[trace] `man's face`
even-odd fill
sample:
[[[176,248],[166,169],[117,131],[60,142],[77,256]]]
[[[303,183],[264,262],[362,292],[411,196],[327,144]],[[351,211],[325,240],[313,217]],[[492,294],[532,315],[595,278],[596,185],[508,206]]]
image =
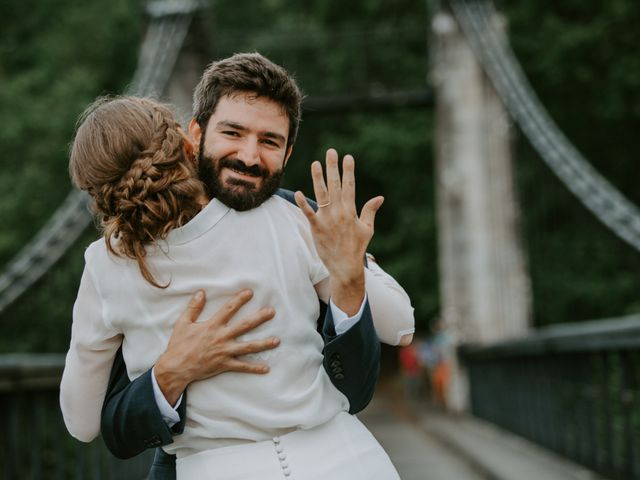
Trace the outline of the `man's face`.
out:
[[[242,93],[223,97],[219,101],[215,111],[208,121],[204,135],[196,122],[192,121],[189,128],[195,143],[199,143],[199,178],[204,182],[210,198],[217,198],[226,205],[236,210],[242,211],[255,208],[272,196],[279,187],[285,164],[291,152],[291,147],[287,147],[287,138],[289,130],[289,122],[286,114],[274,101],[247,93]]]

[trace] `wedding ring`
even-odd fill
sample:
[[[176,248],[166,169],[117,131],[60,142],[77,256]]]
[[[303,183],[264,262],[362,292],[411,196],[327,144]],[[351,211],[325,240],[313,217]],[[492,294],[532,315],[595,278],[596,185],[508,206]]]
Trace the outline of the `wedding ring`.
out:
[[[316,206],[319,208],[321,208],[329,206],[331,203],[330,201],[324,204],[318,205]]]

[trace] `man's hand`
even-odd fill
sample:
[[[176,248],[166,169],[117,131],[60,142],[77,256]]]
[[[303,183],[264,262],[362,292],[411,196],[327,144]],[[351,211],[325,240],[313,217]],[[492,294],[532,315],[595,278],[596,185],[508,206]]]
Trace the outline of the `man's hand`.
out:
[[[237,337],[246,333],[274,317],[275,311],[271,308],[264,308],[229,326],[229,321],[238,310],[251,299],[253,293],[248,289],[234,295],[222,308],[206,321],[201,323],[195,323],[206,302],[204,291],[198,291],[191,300],[186,310],[176,323],[166,350],[158,360],[154,370],[159,387],[170,405],[174,405],[189,383],[211,377],[229,371],[262,374],[269,372],[269,367],[265,364],[242,361],[236,357],[275,348],[280,342],[277,337],[271,337],[261,340],[242,342],[235,341]]]
[[[369,200],[363,207],[359,218],[355,204],[355,163],[352,155],[346,155],[343,160],[343,176],[341,181],[338,165],[338,153],[333,149],[329,149],[326,154],[326,165],[327,183],[325,180],[320,162],[313,162],[311,170],[315,195],[319,210],[315,213],[300,190],[294,194],[296,202],[309,221],[314,241],[319,255],[329,271],[331,296],[335,305],[349,315],[354,315],[358,310],[364,298],[364,281],[363,258],[374,231],[375,215],[385,199],[379,196]]]

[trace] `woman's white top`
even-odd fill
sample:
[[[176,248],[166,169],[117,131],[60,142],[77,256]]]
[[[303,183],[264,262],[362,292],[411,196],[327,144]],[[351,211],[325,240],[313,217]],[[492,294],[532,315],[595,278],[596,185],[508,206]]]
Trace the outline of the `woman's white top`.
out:
[[[87,442],[99,433],[100,413],[114,356],[121,342],[129,377],[135,379],[152,367],[166,348],[176,319],[182,314],[194,292],[201,288],[207,293],[207,303],[200,319],[209,319],[234,293],[246,288],[253,290],[254,296],[230,321],[237,321],[263,307],[274,307],[276,314],[274,318],[241,337],[239,341],[278,336],[281,344],[273,350],[246,356],[251,360],[269,363],[270,372],[264,376],[230,372],[188,385],[185,432],[163,449],[182,457],[202,450],[271,438],[297,428],[310,428],[328,421],[339,412],[348,410],[348,399],[332,385],[323,365],[323,341],[316,329],[319,307],[315,285],[327,279],[328,272],[316,252],[306,218],[296,206],[275,195],[258,208],[243,212],[233,210],[214,199],[184,227],[173,230],[164,241],[148,248],[146,260],[157,282],[170,285],[165,289],[154,287],[143,278],[135,261],[110,255],[102,239],[91,244],[85,254],[86,263],[73,313],[72,338],[61,385],[61,406],[67,427],[74,436]],[[393,330],[392,337],[407,326],[406,321]],[[390,294],[400,298],[395,290],[398,284],[387,287]],[[383,283],[371,277],[373,283],[384,289]]]

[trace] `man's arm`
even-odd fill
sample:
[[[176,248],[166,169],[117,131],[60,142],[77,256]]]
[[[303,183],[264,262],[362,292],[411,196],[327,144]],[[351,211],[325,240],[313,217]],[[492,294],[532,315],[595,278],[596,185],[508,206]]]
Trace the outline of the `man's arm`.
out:
[[[371,311],[366,300],[363,311],[359,320],[344,333],[337,335],[335,329],[331,308],[327,309],[322,331],[325,342],[324,353],[324,366],[333,385],[347,397],[350,405],[349,412],[353,414],[360,412],[369,404],[374,392],[380,369],[380,344],[372,320]]]
[[[361,317],[347,330],[340,334],[336,333],[335,324],[331,308],[321,301],[321,306],[318,330],[322,335],[325,343],[323,365],[333,385],[346,396],[349,401],[350,407],[349,412],[353,414],[360,412],[368,405],[374,393],[380,368],[380,356],[381,352],[379,340],[374,327],[370,308],[367,299],[363,307]],[[276,194],[292,203],[296,203],[294,192],[280,188]],[[312,200],[305,197],[306,202],[314,212],[318,212],[318,205]],[[365,265],[368,261],[363,258]]]
[[[180,404],[178,411],[181,421],[171,427],[167,425],[155,401],[151,379],[152,371],[148,371],[131,382],[128,377],[121,349],[117,353],[112,369],[107,394],[102,408],[101,429],[102,437],[112,454],[119,458],[125,459],[136,455],[148,448],[156,447],[172,443],[173,435],[181,433],[184,428],[185,398]]]
[[[413,313],[408,297],[402,288],[381,269],[372,272],[363,268],[362,261],[374,231],[375,214],[382,204],[384,198],[376,197],[368,201],[358,216],[355,204],[355,163],[352,156],[346,155],[343,160],[342,178],[338,166],[339,160],[337,152],[330,148],[326,154],[326,182],[320,162],[312,162],[311,171],[317,208],[312,207],[301,192],[295,192],[295,201],[308,220],[317,251],[329,272],[329,289],[332,302],[341,310],[351,316],[359,310],[365,296],[365,282],[367,292],[372,289],[371,302],[376,305],[376,329],[383,334],[385,342],[393,344],[411,342],[414,322]],[[328,341],[325,350],[325,363],[334,385],[342,390],[344,386],[358,388],[357,381],[359,377],[363,382],[361,399],[351,404],[351,412],[364,408],[370,399],[380,365],[365,363],[380,353],[379,343],[372,321],[371,312],[367,304],[363,317],[342,336],[341,341],[359,338],[361,351],[346,349],[342,353],[330,351],[332,347],[330,321],[325,333]],[[353,361],[356,369],[347,371],[345,366]],[[357,358],[358,352],[368,356]],[[365,390],[369,384],[372,390]]]
[[[275,348],[280,340],[274,337],[248,342],[240,342],[235,339],[274,317],[273,309],[264,308],[231,326],[227,324],[233,316],[251,297],[251,292],[246,291],[238,293],[207,321],[195,324],[206,302],[203,292],[194,296],[187,309],[176,323],[167,348],[154,367],[158,386],[167,401],[172,405],[176,404],[186,387],[183,383],[210,377],[228,371],[263,374],[269,371],[268,365],[237,360],[239,356]],[[148,448],[171,444],[173,435],[183,432],[185,418],[186,398],[182,399],[177,409],[180,421],[171,427],[166,423],[155,399],[151,369],[131,382],[128,377],[122,355],[119,351],[112,368],[110,380],[101,415],[101,432],[106,445],[113,454],[120,458],[131,458]]]
[[[366,407],[372,398],[379,372],[380,358],[380,344],[373,325],[369,306],[365,296],[365,281],[363,263],[367,246],[373,234],[373,224],[376,212],[383,202],[381,197],[368,201],[359,218],[355,208],[355,182],[353,157],[347,156],[343,164],[344,179],[339,178],[337,151],[329,149],[326,156],[327,182],[325,182],[320,162],[312,163],[311,170],[317,205],[311,204],[300,191],[295,194],[295,202],[308,219],[316,249],[329,272],[329,293],[333,304],[345,314],[353,317],[365,303],[361,318],[341,335],[336,335],[332,312],[328,308],[322,332],[325,340],[324,365],[332,382],[350,401],[350,413],[356,413]]]

